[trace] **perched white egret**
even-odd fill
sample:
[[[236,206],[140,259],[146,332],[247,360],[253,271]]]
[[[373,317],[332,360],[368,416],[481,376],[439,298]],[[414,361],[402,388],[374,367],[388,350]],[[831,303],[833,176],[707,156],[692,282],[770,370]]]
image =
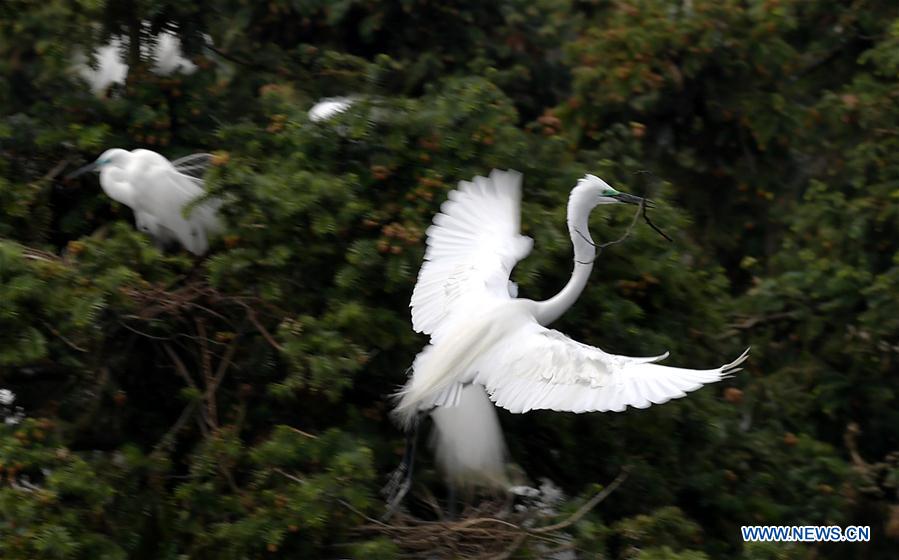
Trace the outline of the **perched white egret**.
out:
[[[574,303],[583,290],[592,269],[597,247],[588,230],[588,217],[595,206],[606,204],[649,202],[618,191],[593,174],[581,178],[570,193],[566,221],[574,249],[574,269],[570,281],[556,296],[544,301],[517,298],[508,277],[516,264],[531,252],[533,241],[519,233],[521,173],[495,170],[487,177],[476,177],[472,182],[462,181],[441,208],[427,232],[427,249],[410,304],[414,330],[430,335],[430,343],[415,358],[409,380],[399,394],[395,415],[408,428],[414,427],[420,414],[431,411],[436,430],[437,458],[452,481],[502,481],[504,446],[493,403],[517,414],[540,408],[578,413],[588,412],[623,411],[628,407],[643,408],[677,398],[737,371],[749,350],[730,363],[714,369],[698,370],[657,365],[668,353],[652,357],[622,357],[576,341],[548,327]]]
[[[186,211],[185,207],[205,194],[202,173],[212,156],[208,154],[195,154],[172,162],[156,152],[143,149],[127,150],[115,148],[106,151],[94,162],[72,173],[70,178],[92,170],[99,170],[101,187],[110,198],[131,208],[134,212],[136,225],[139,230],[151,235],[160,247],[177,240],[188,251],[200,256],[208,250],[208,238],[223,228],[216,213],[222,203],[216,199],[206,200]]]

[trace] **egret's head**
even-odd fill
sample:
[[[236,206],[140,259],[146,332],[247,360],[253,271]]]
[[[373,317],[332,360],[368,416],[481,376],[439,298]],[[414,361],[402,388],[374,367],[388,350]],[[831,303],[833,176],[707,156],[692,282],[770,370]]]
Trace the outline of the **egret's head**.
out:
[[[92,171],[101,171],[104,167],[109,166],[123,165],[126,158],[130,153],[127,150],[116,148],[105,150],[94,162],[80,168],[66,176],[66,179],[72,179],[85,173]]]
[[[620,192],[598,177],[592,174],[588,174],[579,180],[576,186],[572,191],[570,199],[570,204],[580,208],[592,208],[598,205],[605,204],[615,204],[619,203],[640,204],[643,198]],[[651,202],[646,200],[647,206],[651,206]]]
[[[109,149],[102,153],[93,164],[95,169],[99,170],[108,165],[121,165],[129,153],[129,152],[123,149],[113,148],[114,149]]]
[[[651,222],[646,212],[646,208],[654,208],[655,204],[650,200],[618,191],[599,178],[594,175],[588,174],[578,181],[571,193],[568,204],[568,220],[569,228],[574,232],[579,227],[584,228],[592,209],[601,204],[610,204],[623,203],[641,205],[636,212],[642,212],[644,220],[651,227],[670,242],[671,238]],[[589,243],[589,239],[585,238],[583,232],[579,232],[580,238]]]

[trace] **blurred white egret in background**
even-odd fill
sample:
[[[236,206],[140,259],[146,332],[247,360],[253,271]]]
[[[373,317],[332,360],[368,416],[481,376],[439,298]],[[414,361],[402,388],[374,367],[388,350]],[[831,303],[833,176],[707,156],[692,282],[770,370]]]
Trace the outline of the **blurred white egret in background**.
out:
[[[16,394],[10,390],[5,388],[0,388],[0,419],[6,425],[15,425],[20,423],[24,418],[24,412],[22,408],[14,405],[16,398]]]
[[[103,95],[112,84],[124,84],[129,67],[119,59],[123,50],[123,41],[119,38],[114,38],[107,44],[98,48],[95,52],[96,63],[95,68],[89,65],[86,57],[80,53],[75,56],[75,67],[78,73],[90,86],[92,92],[96,95]]]
[[[208,237],[223,230],[217,213],[222,201],[215,199],[205,200],[186,211],[186,206],[206,194],[202,175],[212,158],[211,154],[195,154],[171,162],[163,156],[150,150],[138,149],[131,151],[115,148],[106,151],[94,162],[70,174],[69,179],[92,170],[100,171],[100,185],[109,197],[131,208],[134,212],[137,229],[151,235],[158,246],[163,247],[173,241],[177,241],[187,250],[197,255],[203,255],[208,249]]]
[[[75,54],[75,68],[78,74],[87,81],[95,95],[103,95],[112,84],[124,84],[128,71],[128,66],[122,57],[127,51],[127,37],[113,37],[107,44],[96,49],[95,53],[96,61],[95,67],[91,67],[87,56],[81,53]],[[177,73],[189,75],[196,71],[197,67],[193,62],[183,56],[180,40],[176,34],[168,31],[163,31],[154,37],[154,42],[145,42],[140,45],[141,57],[152,60],[151,71],[160,76],[168,76]],[[211,37],[204,36],[207,44],[211,44]],[[144,22],[143,26],[149,29],[149,24]]]
[[[143,55],[147,57],[152,57],[153,61],[152,71],[158,75],[162,76],[166,76],[178,73],[189,75],[195,72],[197,67],[193,62],[183,56],[180,39],[172,32],[164,31],[156,36],[156,42],[151,54],[149,47]],[[210,39],[206,36],[207,41]]]
[[[349,97],[333,97],[329,98],[324,98],[318,101],[308,112],[309,119],[313,122],[321,122],[331,118],[349,109],[355,101],[355,98]]]
[[[358,94],[347,96],[321,98],[308,112],[309,121],[315,123],[324,123],[351,109],[358,110],[362,112],[369,124],[387,124],[403,113],[384,99],[377,96]],[[345,124],[339,124],[334,128],[340,136],[347,136],[350,128]]]
[[[492,402],[516,414],[536,409],[577,412],[624,411],[627,407],[644,408],[674,399],[733,373],[746,358],[748,350],[733,362],[714,369],[698,370],[657,365],[668,353],[653,357],[630,357],[611,354],[547,328],[576,301],[586,284],[597,253],[588,229],[588,216],[597,205],[625,203],[651,205],[649,201],[616,190],[598,177],[586,174],[570,193],[566,221],[574,249],[574,271],[568,283],[557,295],[543,302],[517,298],[509,277],[516,263],[531,253],[533,239],[519,234],[521,177],[518,172],[494,170],[489,177],[477,177],[471,182],[461,181],[427,231],[427,250],[410,303],[414,330],[430,335],[430,343],[414,358],[411,377],[401,391],[394,414],[409,430],[414,430],[420,415],[430,411],[436,427],[436,456],[451,480],[503,484],[503,439]],[[408,479],[398,491],[406,493]]]

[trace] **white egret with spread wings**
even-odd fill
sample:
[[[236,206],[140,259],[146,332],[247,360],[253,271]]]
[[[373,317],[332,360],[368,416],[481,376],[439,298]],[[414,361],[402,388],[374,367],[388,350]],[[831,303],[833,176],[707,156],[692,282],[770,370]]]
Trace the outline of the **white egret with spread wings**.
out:
[[[509,276],[517,263],[531,252],[533,241],[519,232],[521,188],[521,173],[495,170],[488,176],[460,182],[457,190],[451,192],[427,232],[427,250],[411,300],[412,322],[415,331],[430,335],[430,342],[414,359],[411,376],[399,394],[394,414],[408,428],[414,428],[420,415],[430,412],[435,423],[437,458],[452,480],[501,483],[503,479],[503,440],[493,403],[516,414],[541,409],[579,413],[623,411],[628,407],[643,408],[677,398],[737,371],[749,350],[732,362],[714,369],[698,370],[658,365],[668,354],[651,357],[618,356],[572,339],[548,327],[574,303],[586,286],[598,250],[588,231],[588,219],[595,206],[622,203],[652,205],[648,200],[620,192],[592,174],[581,178],[571,192],[567,210],[567,223],[574,250],[573,274],[564,289],[545,302],[519,298]]]
[[[100,186],[110,198],[131,208],[134,212],[136,225],[139,230],[149,234],[160,247],[176,241],[194,255],[203,255],[208,249],[208,238],[223,229],[217,213],[222,201],[209,199],[188,207],[206,194],[202,177],[212,158],[212,154],[194,154],[171,162],[159,153],[143,149],[127,150],[115,148],[106,151],[94,162],[70,174],[69,179],[93,170],[100,171]]]

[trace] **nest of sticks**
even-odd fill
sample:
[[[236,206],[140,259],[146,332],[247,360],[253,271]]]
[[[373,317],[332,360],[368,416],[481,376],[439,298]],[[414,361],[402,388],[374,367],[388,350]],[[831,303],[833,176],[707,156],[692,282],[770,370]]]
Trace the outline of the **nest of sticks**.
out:
[[[598,492],[573,513],[559,521],[551,522],[559,516],[528,508],[512,512],[508,500],[492,499],[466,508],[457,519],[446,519],[436,500],[431,496],[424,500],[435,512],[438,520],[423,520],[400,510],[388,520],[373,519],[343,502],[343,505],[364,519],[364,523],[355,530],[368,537],[385,536],[398,546],[405,557],[434,559],[451,558],[469,558],[501,560],[511,557],[524,548],[529,548],[540,557],[551,557],[557,553],[577,550],[577,546],[568,530],[618,488],[627,479],[628,469],[624,469],[613,482]]]

